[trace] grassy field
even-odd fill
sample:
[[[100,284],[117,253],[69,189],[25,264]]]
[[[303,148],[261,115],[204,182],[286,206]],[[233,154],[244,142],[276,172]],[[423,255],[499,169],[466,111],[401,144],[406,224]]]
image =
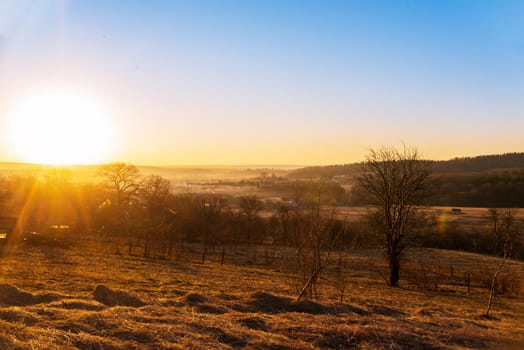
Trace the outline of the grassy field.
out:
[[[291,276],[285,272],[283,260],[267,265],[241,252],[226,255],[225,264],[221,265],[218,251],[205,265],[197,262],[197,251],[188,251],[175,261],[157,260],[114,254],[108,247],[81,242],[69,249],[47,247],[27,247],[2,254],[0,268],[0,349],[228,349],[235,348],[258,349],[464,349],[522,349],[524,345],[524,298],[513,296],[496,297],[491,319],[481,317],[487,300],[487,290],[474,283],[469,293],[459,280],[445,280],[436,291],[419,288],[406,278],[401,281],[401,288],[387,288],[380,274],[386,271],[380,253],[372,251],[357,251],[344,256],[344,278],[347,288],[342,303],[327,270],[319,288],[319,299],[296,301],[296,290]],[[430,264],[456,267],[454,274],[461,277],[465,270],[486,272],[495,264],[494,259],[473,254],[434,250],[413,250],[407,257],[406,266]],[[510,266],[517,280],[523,280],[524,263],[511,262]]]

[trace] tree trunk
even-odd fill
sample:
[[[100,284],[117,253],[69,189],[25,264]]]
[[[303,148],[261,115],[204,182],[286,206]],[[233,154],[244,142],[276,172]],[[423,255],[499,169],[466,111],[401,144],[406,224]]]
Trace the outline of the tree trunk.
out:
[[[300,301],[303,296],[305,295],[308,290],[309,289],[311,293],[311,288],[317,277],[321,271],[322,269],[322,265],[319,265],[312,275],[310,277],[306,283],[301,290],[296,300],[299,301]]]
[[[506,257],[504,257],[503,261],[499,264],[498,268],[494,274],[491,281],[489,298],[488,300],[488,304],[485,312],[485,316],[489,318],[489,313],[491,309],[493,300],[495,296],[497,279],[499,275],[502,271],[504,267],[506,261]]]
[[[398,260],[398,256],[392,255],[389,260],[390,276],[389,282],[391,287],[398,287],[398,284],[400,276],[400,265]]]

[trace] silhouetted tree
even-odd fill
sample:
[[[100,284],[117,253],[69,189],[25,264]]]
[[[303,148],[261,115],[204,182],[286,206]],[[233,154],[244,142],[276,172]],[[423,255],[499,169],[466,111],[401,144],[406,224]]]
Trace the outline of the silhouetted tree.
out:
[[[377,208],[377,217],[384,234],[384,242],[389,265],[389,285],[397,287],[400,276],[400,261],[401,255],[406,245],[406,237],[410,232],[410,228],[416,213],[417,207],[425,196],[425,184],[429,174],[427,163],[421,160],[418,150],[406,147],[400,151],[391,147],[383,147],[377,150],[371,149],[363,168],[363,173],[358,177],[359,183],[371,196]]]
[[[247,219],[247,233],[246,231],[247,241],[248,245],[251,245],[251,240],[252,224],[259,211],[263,209],[263,202],[254,195],[249,196],[243,196],[240,200],[240,206],[241,212]]]
[[[122,163],[113,163],[104,165],[99,168],[99,174],[102,178],[102,186],[108,191],[109,195],[105,202],[101,204],[102,208],[111,212],[110,218],[113,217],[108,223],[112,234],[126,237],[131,248],[132,242],[130,232],[134,226],[130,222],[137,217],[132,216],[136,209],[133,205],[141,185],[141,174],[138,168],[132,164]]]
[[[211,237],[212,238],[216,238],[218,227],[221,221],[223,212],[226,208],[227,202],[224,197],[218,196],[210,196],[203,199],[200,203],[200,208],[202,212],[202,232],[204,236],[203,239],[203,247],[202,262],[205,263],[208,252]]]
[[[494,236],[497,254],[500,258],[500,261],[491,280],[490,291],[487,308],[484,315],[489,316],[490,311],[495,294],[495,289],[498,277],[502,272],[508,259],[512,256],[515,247],[521,235],[521,224],[516,217],[518,210],[511,208],[499,209],[501,208],[490,208],[489,211],[488,218],[492,226],[492,232]]]
[[[144,247],[144,257],[150,256],[152,246],[155,241],[159,242],[166,232],[168,227],[166,212],[167,208],[167,203],[170,193],[170,184],[169,180],[165,179],[158,175],[151,175],[145,179],[139,191],[139,195],[145,212],[145,224],[143,229]]]
[[[126,163],[117,162],[103,165],[99,168],[99,173],[103,178],[103,184],[105,188],[112,192],[113,192],[116,206],[122,205],[124,202],[129,201],[131,197],[135,195],[139,190],[141,181],[140,180],[141,174],[138,168],[134,165]]]

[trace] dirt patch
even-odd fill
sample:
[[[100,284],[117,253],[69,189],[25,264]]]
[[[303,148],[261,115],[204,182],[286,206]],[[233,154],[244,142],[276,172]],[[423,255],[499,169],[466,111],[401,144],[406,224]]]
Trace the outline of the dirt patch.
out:
[[[64,297],[57,294],[50,293],[42,294],[34,294],[20,289],[10,284],[0,284],[0,306],[25,306],[55,301],[60,299]]]
[[[137,297],[126,292],[118,290],[113,290],[103,285],[98,285],[95,289],[93,296],[95,300],[105,305],[110,306],[124,306],[139,307],[147,305]]]

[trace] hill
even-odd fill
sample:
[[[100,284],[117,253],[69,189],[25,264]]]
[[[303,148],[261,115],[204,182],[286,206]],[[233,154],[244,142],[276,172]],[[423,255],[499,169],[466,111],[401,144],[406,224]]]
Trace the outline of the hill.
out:
[[[432,172],[436,174],[455,173],[476,173],[494,171],[507,170],[524,169],[524,152],[518,153],[510,153],[495,155],[483,155],[472,157],[454,158],[450,160],[442,161],[437,161],[429,160]],[[314,166],[306,167],[294,170],[289,173],[290,178],[316,178],[320,176],[324,178],[342,177],[350,179],[358,173],[362,163],[352,163],[350,164],[324,166]]]
[[[499,170],[524,169],[524,153],[518,153],[508,153],[496,155],[482,155],[474,157],[455,158],[447,161],[436,161],[432,162],[432,168],[435,173],[449,173],[472,172],[482,172]]]

